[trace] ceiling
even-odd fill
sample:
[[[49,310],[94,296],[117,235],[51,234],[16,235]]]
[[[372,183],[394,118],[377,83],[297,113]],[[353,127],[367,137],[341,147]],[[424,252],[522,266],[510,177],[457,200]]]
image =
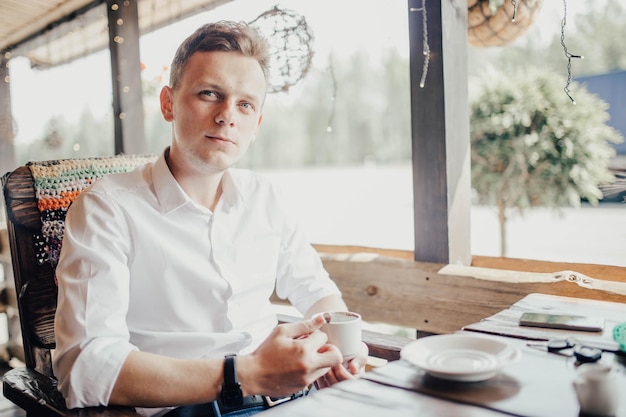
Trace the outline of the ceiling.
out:
[[[59,65],[108,47],[108,26],[105,0],[0,0],[0,52],[10,51],[11,56],[21,55],[29,57],[33,66],[44,67]],[[218,6],[233,0],[136,0],[138,4],[140,33],[143,34],[198,13]]]
[[[58,0],[54,1],[44,0],[0,0],[0,50],[4,50],[9,46],[17,43],[35,33],[40,31],[50,24],[75,11],[80,9],[93,2],[92,0]]]

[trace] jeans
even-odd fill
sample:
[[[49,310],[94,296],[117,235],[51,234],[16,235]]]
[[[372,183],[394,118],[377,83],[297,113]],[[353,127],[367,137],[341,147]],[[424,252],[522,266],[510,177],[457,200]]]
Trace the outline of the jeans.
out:
[[[261,406],[257,407],[235,411],[225,414],[221,414],[222,417],[249,417],[254,415],[264,410],[264,407]]]
[[[215,402],[200,404],[192,406],[180,407],[173,410],[162,417],[249,417],[262,411],[266,408],[262,406],[255,407],[229,412],[231,413],[221,414]]]
[[[207,403],[181,407],[172,410],[162,417],[246,417],[253,416],[267,408],[261,405],[245,409],[230,412],[221,414],[216,401]],[[310,390],[304,390],[304,396],[308,395],[316,390],[312,385]]]

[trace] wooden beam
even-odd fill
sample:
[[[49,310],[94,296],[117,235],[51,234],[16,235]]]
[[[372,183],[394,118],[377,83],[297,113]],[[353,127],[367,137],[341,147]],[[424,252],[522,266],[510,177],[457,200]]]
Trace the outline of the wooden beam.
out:
[[[14,146],[14,140],[13,123],[11,103],[10,86],[10,75],[9,66],[10,52],[0,52],[2,54],[0,57],[0,176],[7,172],[11,171],[16,168],[16,164]]]
[[[118,1],[114,0],[106,0],[109,31],[109,44],[111,55],[113,98],[113,108],[115,132],[115,154],[141,154],[146,152],[146,143],[144,127],[144,115],[142,95],[141,66],[139,48],[139,29],[137,0]]]
[[[467,77],[467,10],[464,3],[441,1],[425,2],[426,11],[422,9],[422,0],[408,0],[409,16],[412,144],[414,211],[415,261],[451,263],[466,265],[471,264],[470,239],[470,214],[471,200],[469,123]],[[430,51],[427,66],[424,53],[426,49]]]

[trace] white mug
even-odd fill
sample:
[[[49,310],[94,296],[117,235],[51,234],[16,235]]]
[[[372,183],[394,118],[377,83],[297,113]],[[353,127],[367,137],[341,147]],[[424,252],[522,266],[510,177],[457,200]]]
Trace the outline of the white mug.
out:
[[[324,318],[326,322],[321,329],[328,337],[328,343],[336,346],[342,353],[344,361],[352,359],[358,354],[361,349],[361,342],[362,338],[361,331],[361,316],[353,312],[327,312],[321,314]]]
[[[614,416],[618,407],[619,397],[618,384],[619,382],[617,376],[610,366],[598,363],[587,363],[579,366],[576,373],[576,377],[574,381],[574,386],[582,412],[586,414],[602,416]]]

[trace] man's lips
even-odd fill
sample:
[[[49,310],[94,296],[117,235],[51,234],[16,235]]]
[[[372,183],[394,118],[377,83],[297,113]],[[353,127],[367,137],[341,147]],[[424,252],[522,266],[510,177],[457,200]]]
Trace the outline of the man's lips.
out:
[[[206,138],[211,140],[223,142],[232,143],[234,144],[235,142],[227,138],[221,137],[219,136],[205,135]]]

